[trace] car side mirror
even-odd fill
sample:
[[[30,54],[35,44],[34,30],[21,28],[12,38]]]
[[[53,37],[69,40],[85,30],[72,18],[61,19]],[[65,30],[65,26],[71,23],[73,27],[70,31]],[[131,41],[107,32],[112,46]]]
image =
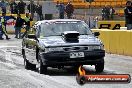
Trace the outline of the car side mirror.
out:
[[[98,32],[94,32],[94,36],[99,36],[101,34]]]

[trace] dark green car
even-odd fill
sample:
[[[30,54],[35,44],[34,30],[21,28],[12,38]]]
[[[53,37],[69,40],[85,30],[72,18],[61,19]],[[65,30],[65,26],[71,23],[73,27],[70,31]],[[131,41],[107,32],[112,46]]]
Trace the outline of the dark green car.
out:
[[[29,33],[26,39],[25,37],[22,42],[22,52],[24,60],[24,64],[26,69],[37,69],[39,73],[46,73],[47,69],[47,67],[56,67],[60,68],[66,66],[72,66],[77,67],[81,65],[95,65],[95,68],[97,72],[102,72],[104,69],[104,61],[105,51],[102,42],[96,37],[100,35],[99,34],[98,32],[92,33],[87,24],[84,22],[80,20],[66,19],[58,19],[54,20],[48,20],[40,21],[35,23],[32,29],[33,32],[34,30],[34,34]]]

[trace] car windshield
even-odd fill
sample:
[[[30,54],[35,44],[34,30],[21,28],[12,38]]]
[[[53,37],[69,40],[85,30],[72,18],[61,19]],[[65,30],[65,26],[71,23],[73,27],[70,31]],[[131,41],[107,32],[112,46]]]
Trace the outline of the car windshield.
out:
[[[85,22],[81,22],[81,21],[76,22],[70,21],[72,22],[61,22],[47,23],[42,24],[40,28],[41,29],[40,36],[60,36],[63,32],[68,31],[75,31],[79,32],[80,35],[88,35],[92,34],[92,33],[88,26]]]

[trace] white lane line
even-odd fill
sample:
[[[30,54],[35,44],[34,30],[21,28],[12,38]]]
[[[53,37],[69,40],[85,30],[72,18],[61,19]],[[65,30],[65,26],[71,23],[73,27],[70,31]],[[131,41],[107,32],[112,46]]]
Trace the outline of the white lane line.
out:
[[[8,61],[13,62],[13,60],[11,58],[11,53],[7,53],[6,51],[2,51],[5,53],[3,54],[5,58],[4,59]]]
[[[18,48],[18,46],[0,46],[0,48]]]
[[[13,68],[17,67],[17,66],[11,63],[0,62],[0,64],[5,64],[3,65],[7,66],[11,68]]]
[[[11,59],[11,53],[9,53],[5,52],[5,59],[12,62],[14,61]]]

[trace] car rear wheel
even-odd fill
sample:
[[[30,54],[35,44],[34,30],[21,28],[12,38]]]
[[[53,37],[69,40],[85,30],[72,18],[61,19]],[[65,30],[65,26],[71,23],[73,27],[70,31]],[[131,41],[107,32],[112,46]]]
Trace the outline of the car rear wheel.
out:
[[[30,63],[27,59],[24,59],[24,65],[25,69],[30,70],[35,70],[36,65],[35,67],[35,65]]]
[[[95,66],[96,72],[100,72],[98,73],[103,72],[104,68],[104,58],[103,61],[101,63],[97,63]]]
[[[24,64],[25,69],[29,70],[33,70],[37,67],[35,65],[30,63],[26,58],[26,56],[24,51],[23,49],[24,54],[23,52]]]

